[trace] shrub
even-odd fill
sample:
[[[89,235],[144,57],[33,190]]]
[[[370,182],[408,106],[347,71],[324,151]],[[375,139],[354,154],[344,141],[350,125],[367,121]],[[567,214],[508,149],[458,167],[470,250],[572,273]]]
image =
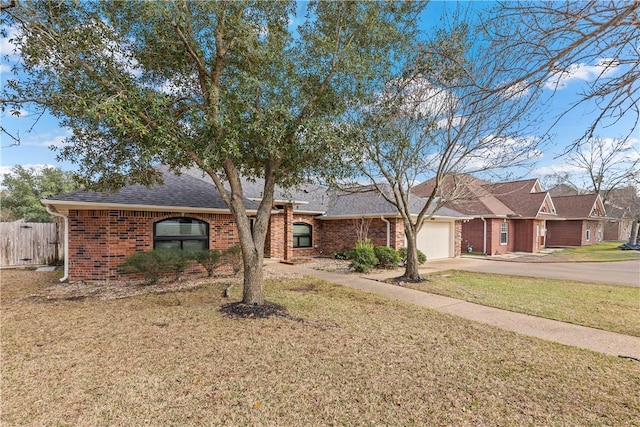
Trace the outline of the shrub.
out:
[[[214,249],[212,250],[204,250],[189,252],[189,256],[195,261],[202,265],[207,271],[208,277],[212,277],[214,272],[216,268],[222,264],[221,259],[222,255],[220,251]]]
[[[398,250],[399,256],[400,254],[402,264],[406,266],[407,258],[407,247],[403,247]],[[426,255],[421,251],[417,249],[418,262],[419,264],[423,264],[427,259]]]
[[[377,265],[383,268],[395,268],[400,264],[402,260],[398,252],[392,248],[384,246],[378,246],[373,249],[378,262]]]
[[[234,274],[238,274],[242,270],[244,263],[240,246],[234,246],[227,249],[222,252],[222,262],[225,263],[231,264]]]
[[[142,273],[148,284],[155,284],[159,279],[167,270],[167,266],[162,261],[162,259],[158,251],[151,251],[147,252],[137,252],[128,256],[123,263],[119,266],[118,271],[122,274]]]
[[[178,279],[193,261],[189,254],[181,250],[153,250],[151,251],[134,253],[127,257],[123,263],[119,266],[118,271],[122,274],[142,273],[148,285],[149,284],[155,284],[164,275],[168,273],[174,273]]]
[[[338,251],[336,253],[335,251],[332,255],[333,258],[339,260],[344,260],[348,259],[348,255],[344,252]]]
[[[176,279],[179,279],[187,268],[194,262],[191,252],[176,249],[168,250],[158,250],[161,261],[166,267],[167,271],[172,272],[175,274]]]
[[[366,273],[378,263],[374,250],[374,246],[368,238],[360,241],[356,242],[354,249],[349,252],[349,257],[352,261],[349,267],[357,272]]]

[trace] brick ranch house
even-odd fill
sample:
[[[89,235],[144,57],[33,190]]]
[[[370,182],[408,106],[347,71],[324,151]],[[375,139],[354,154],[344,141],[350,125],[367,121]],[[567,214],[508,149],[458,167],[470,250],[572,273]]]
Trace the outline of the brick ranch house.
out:
[[[464,249],[489,255],[497,255],[512,252],[539,252],[545,245],[546,220],[557,217],[553,203],[548,193],[542,191],[540,184],[537,180],[514,181],[494,184],[466,174],[458,174],[450,177],[442,186],[443,190],[451,199],[445,206],[474,218],[462,225],[462,240]],[[432,192],[433,180],[416,185],[412,190],[415,194],[425,197]]]
[[[575,246],[587,246],[605,240],[604,234],[605,226],[609,219],[606,214],[605,207],[600,196],[596,194],[586,194],[582,195],[557,196],[553,198],[558,214],[563,220],[552,221],[547,224],[547,246],[552,247]]]
[[[523,252],[536,253],[546,247],[581,246],[594,243],[602,240],[602,230],[607,218],[600,196],[596,194],[577,196],[551,197],[550,193],[543,190],[539,181],[534,179],[495,183],[491,183],[466,174],[458,174],[450,177],[441,184],[442,192],[452,199],[445,206],[474,218],[462,224],[462,243],[468,250],[489,255],[497,255],[512,252]],[[416,186],[411,190],[419,196],[426,197],[433,191],[434,184],[431,179]]]
[[[105,280],[118,278],[118,268],[127,256],[138,251],[147,251],[157,248],[205,249],[224,249],[238,244],[239,240],[233,217],[212,182],[199,171],[187,170],[177,176],[164,167],[158,167],[163,176],[163,183],[149,188],[139,185],[127,186],[114,193],[100,193],[80,190],[41,200],[49,211],[65,219],[65,274],[61,281]],[[358,194],[332,198],[322,186],[306,185],[296,190],[276,190],[275,198],[265,245],[265,257],[287,261],[302,257],[327,255],[352,248],[358,236],[356,224],[369,220],[369,237],[378,245],[386,245],[397,249],[404,246],[404,230],[399,215],[387,205],[381,202],[371,193],[364,198]],[[421,231],[422,251],[432,258],[460,256],[460,232],[465,216],[450,210],[443,210]],[[249,215],[255,214],[262,195],[261,182],[244,181],[245,207]]]

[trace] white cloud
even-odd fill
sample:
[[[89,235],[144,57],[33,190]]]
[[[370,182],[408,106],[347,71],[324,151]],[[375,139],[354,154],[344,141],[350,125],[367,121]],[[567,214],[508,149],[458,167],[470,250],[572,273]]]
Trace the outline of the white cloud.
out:
[[[559,162],[559,163],[541,167],[536,169],[532,171],[532,175],[538,177],[567,174],[572,175],[582,172],[580,168],[563,162]]]
[[[22,109],[15,110],[13,109],[7,109],[2,113],[2,117],[10,117],[17,118],[26,117],[30,114],[28,110]]]
[[[504,91],[503,97],[510,100],[513,99],[518,99],[524,97],[529,94],[530,90],[529,82],[520,82],[515,84],[507,86]]]
[[[554,90],[566,88],[571,83],[575,81],[593,81],[599,78],[610,74],[616,71],[619,65],[616,60],[609,58],[603,58],[594,65],[590,65],[582,63],[574,64],[565,69],[557,71],[549,78],[545,84],[545,88]]]
[[[29,170],[33,170],[37,172],[41,171],[44,169],[51,168],[55,168],[55,166],[54,165],[46,164],[26,164],[22,165],[19,166],[21,166],[25,169]],[[12,169],[16,166],[0,166],[0,174],[4,175],[7,174],[11,174]]]
[[[612,156],[611,164],[629,165],[640,158],[640,139],[636,138],[630,138],[620,147],[620,140],[613,138],[600,138],[601,144],[590,147],[585,145],[580,149],[584,158],[592,158],[598,164],[598,158]],[[582,177],[587,175],[585,169],[574,164],[565,158],[557,158],[557,162],[549,165],[538,168],[532,171],[532,175],[540,177],[555,175],[562,175],[566,174],[575,177]],[[602,153],[593,152],[590,150],[598,150],[602,148]]]
[[[46,133],[29,133],[27,137],[22,137],[20,145],[25,146],[50,147],[61,147],[65,145],[64,140],[72,135],[71,130],[67,129],[58,129],[63,132],[62,134]]]
[[[12,40],[18,35],[18,29],[15,27],[9,27],[7,30],[7,36],[0,38],[0,53],[2,56],[7,55],[11,57],[19,54],[16,51],[16,47]]]

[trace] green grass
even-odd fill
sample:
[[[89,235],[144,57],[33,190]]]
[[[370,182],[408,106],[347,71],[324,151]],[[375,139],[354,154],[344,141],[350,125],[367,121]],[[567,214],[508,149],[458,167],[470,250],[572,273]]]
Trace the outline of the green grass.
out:
[[[586,246],[565,249],[555,254],[550,255],[552,258],[555,257],[567,258],[568,261],[578,261],[601,262],[619,261],[640,259],[640,251],[628,250],[622,250],[618,248],[623,242],[605,242]]]
[[[640,336],[640,288],[596,284],[493,274],[456,271],[447,271],[428,275],[426,282],[407,285],[415,289],[508,310],[636,336]]]
[[[640,395],[634,392],[640,382],[640,363],[539,340],[313,279],[283,279],[267,283],[268,300],[286,306],[292,318],[236,319],[223,316],[218,309],[228,301],[221,296],[226,284],[214,283],[179,292],[139,295],[117,300],[45,298],[50,286],[33,272],[2,276],[2,366],[2,425],[87,426],[243,425],[457,425],[637,425],[640,408]]]

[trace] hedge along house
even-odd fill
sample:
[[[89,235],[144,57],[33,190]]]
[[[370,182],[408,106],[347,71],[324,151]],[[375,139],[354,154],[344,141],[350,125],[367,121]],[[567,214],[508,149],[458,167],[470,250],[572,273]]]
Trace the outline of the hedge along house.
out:
[[[368,187],[361,187],[355,191],[331,194],[326,214],[321,217],[321,246],[324,253],[347,252],[360,239],[364,237],[369,238],[375,246],[387,246],[397,250],[406,245],[403,221],[396,207],[390,203],[379,193]],[[462,223],[472,218],[447,208],[440,208],[435,213],[433,209],[428,211],[422,227],[417,236],[417,248],[425,254],[428,260],[457,257],[461,254],[461,237]],[[410,211],[415,217],[427,200],[412,195],[409,200]]]
[[[604,233],[606,222],[612,218],[607,218],[605,207],[600,196],[596,193],[591,194],[566,196],[557,196],[553,198],[557,211],[562,220],[556,221],[550,221],[547,225],[548,232],[547,241],[547,246],[553,247],[580,246],[590,245],[605,240]]]
[[[539,252],[546,244],[546,228],[549,220],[559,218],[553,201],[548,192],[543,191],[539,181],[535,179],[497,183],[491,183],[466,174],[451,175],[440,187],[451,199],[445,206],[473,218],[462,224],[462,238],[463,250],[481,252],[486,255],[497,255],[512,252]],[[414,187],[411,191],[416,195],[425,197],[433,191],[433,180],[428,180]]]

